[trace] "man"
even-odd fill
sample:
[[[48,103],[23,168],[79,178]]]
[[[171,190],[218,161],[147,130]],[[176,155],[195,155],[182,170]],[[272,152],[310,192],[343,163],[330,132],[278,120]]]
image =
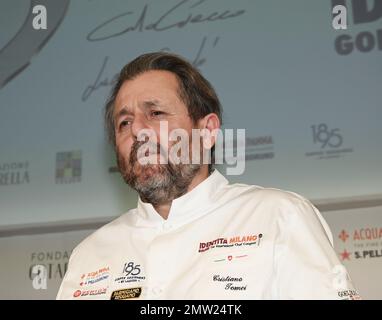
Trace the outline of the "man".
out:
[[[116,151],[118,167],[124,179],[139,195],[137,207],[96,231],[75,248],[70,259],[68,269],[58,294],[57,299],[337,299],[358,297],[344,268],[339,261],[332,246],[332,236],[328,226],[318,211],[309,201],[294,193],[273,189],[241,184],[231,184],[209,162],[174,161],[180,153],[169,151],[178,143],[178,139],[170,139],[167,133],[179,129],[188,134],[187,143],[181,142],[188,154],[184,161],[196,155],[200,156],[214,148],[217,136],[208,134],[192,139],[192,131],[196,129],[212,132],[220,128],[222,111],[218,97],[209,82],[191,65],[179,56],[160,52],[141,55],[122,69],[106,106],[105,118],[110,137]]]

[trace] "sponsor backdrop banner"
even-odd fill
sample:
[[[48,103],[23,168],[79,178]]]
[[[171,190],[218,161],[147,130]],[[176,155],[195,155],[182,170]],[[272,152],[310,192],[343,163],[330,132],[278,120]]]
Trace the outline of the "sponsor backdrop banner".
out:
[[[0,268],[1,272],[0,277],[0,299],[55,299],[61,282],[67,268],[67,264],[73,248],[94,230],[79,231],[25,236],[19,236],[0,238],[0,253],[1,259]],[[37,265],[42,267],[34,267]]]
[[[332,231],[334,239],[334,245],[342,263],[346,266],[353,281],[361,296],[365,299],[382,299],[382,279],[381,275],[382,265],[382,206],[368,208],[334,211],[323,214]]]
[[[195,0],[95,1],[1,0],[0,9],[0,231],[13,226],[97,219],[110,219],[136,206],[136,194],[124,184],[116,171],[114,155],[104,136],[102,112],[113,79],[122,66],[139,54],[159,50],[179,53],[191,61],[215,87],[224,108],[224,128],[236,129],[246,129],[246,167],[242,175],[226,177],[232,181],[281,188],[297,192],[312,200],[368,197],[382,194],[382,125],[382,113],[380,92],[382,80],[382,2],[378,0],[287,0]],[[71,233],[0,238],[1,254],[1,268],[11,268],[14,279],[6,278],[4,284],[19,280],[26,295],[53,297],[50,293],[35,294],[25,277],[34,252],[60,252],[71,249],[82,237],[80,233]],[[343,3],[347,9],[347,29],[334,30],[332,8]],[[33,24],[35,5],[45,5],[47,15],[47,29],[34,30]],[[368,267],[379,258],[356,258],[357,265],[370,260]],[[19,295],[6,287],[1,288],[4,297]],[[330,212],[325,216],[330,219],[342,216],[340,212]],[[381,220],[376,213],[369,225],[379,225]],[[45,237],[52,237],[52,248],[45,248]],[[346,246],[347,251],[364,253],[360,249]],[[6,262],[10,254],[13,258]]]

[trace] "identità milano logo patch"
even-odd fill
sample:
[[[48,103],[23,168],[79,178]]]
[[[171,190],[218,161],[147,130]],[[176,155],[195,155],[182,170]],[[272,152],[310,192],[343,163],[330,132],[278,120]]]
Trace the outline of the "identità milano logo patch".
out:
[[[70,183],[81,182],[82,170],[82,155],[81,151],[71,151],[67,152],[58,152],[56,155],[56,173],[55,180],[57,184],[66,184]]]

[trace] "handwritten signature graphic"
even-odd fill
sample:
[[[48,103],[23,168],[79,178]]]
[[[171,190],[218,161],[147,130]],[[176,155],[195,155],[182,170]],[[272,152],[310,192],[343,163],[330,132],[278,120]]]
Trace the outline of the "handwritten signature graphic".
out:
[[[119,75],[117,74],[111,77],[107,77],[104,75],[105,71],[109,58],[107,55],[103,60],[101,67],[95,79],[92,84],[88,85],[84,91],[81,98],[84,103],[95,91],[96,91],[104,87],[108,87],[114,84],[114,79]],[[207,59],[202,57],[207,41],[207,37],[204,37],[199,48],[196,56],[192,62],[192,66],[199,67],[205,63]],[[218,43],[220,38],[216,37],[213,42],[212,47],[215,47]],[[172,51],[168,48],[164,48],[159,51]]]
[[[245,9],[235,10],[216,11],[205,14],[206,13],[188,13],[188,16],[182,20],[175,22],[169,22],[170,19],[174,20],[174,14],[179,13],[179,9],[185,10],[185,5],[189,3],[196,2],[191,0],[182,0],[153,22],[147,22],[147,15],[149,9],[149,5],[145,4],[139,16],[134,25],[129,25],[119,30],[110,31],[112,25],[116,25],[118,22],[121,23],[126,20],[126,17],[135,15],[135,11],[128,11],[117,15],[97,26],[87,35],[86,39],[89,41],[100,41],[120,36],[129,32],[140,31],[138,32],[149,31],[165,31],[174,28],[183,28],[190,24],[214,22],[215,21],[230,19],[243,15],[245,13]],[[199,0],[188,8],[193,9],[208,1],[209,0]]]

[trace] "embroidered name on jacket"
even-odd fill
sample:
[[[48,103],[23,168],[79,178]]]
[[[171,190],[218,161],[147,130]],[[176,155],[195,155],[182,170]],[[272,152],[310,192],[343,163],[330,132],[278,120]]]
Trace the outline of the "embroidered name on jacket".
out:
[[[199,245],[199,252],[204,252],[211,249],[220,248],[235,247],[246,246],[250,246],[255,245],[259,246],[263,235],[261,232],[260,234],[256,234],[240,236],[236,236],[223,238],[218,238],[211,241],[205,242],[201,242]]]
[[[234,283],[242,284],[243,278],[241,277],[234,277],[228,276],[214,275],[213,277],[213,281],[215,282],[217,281],[225,284],[224,289],[226,290],[243,291],[247,290],[247,285],[235,285]]]

